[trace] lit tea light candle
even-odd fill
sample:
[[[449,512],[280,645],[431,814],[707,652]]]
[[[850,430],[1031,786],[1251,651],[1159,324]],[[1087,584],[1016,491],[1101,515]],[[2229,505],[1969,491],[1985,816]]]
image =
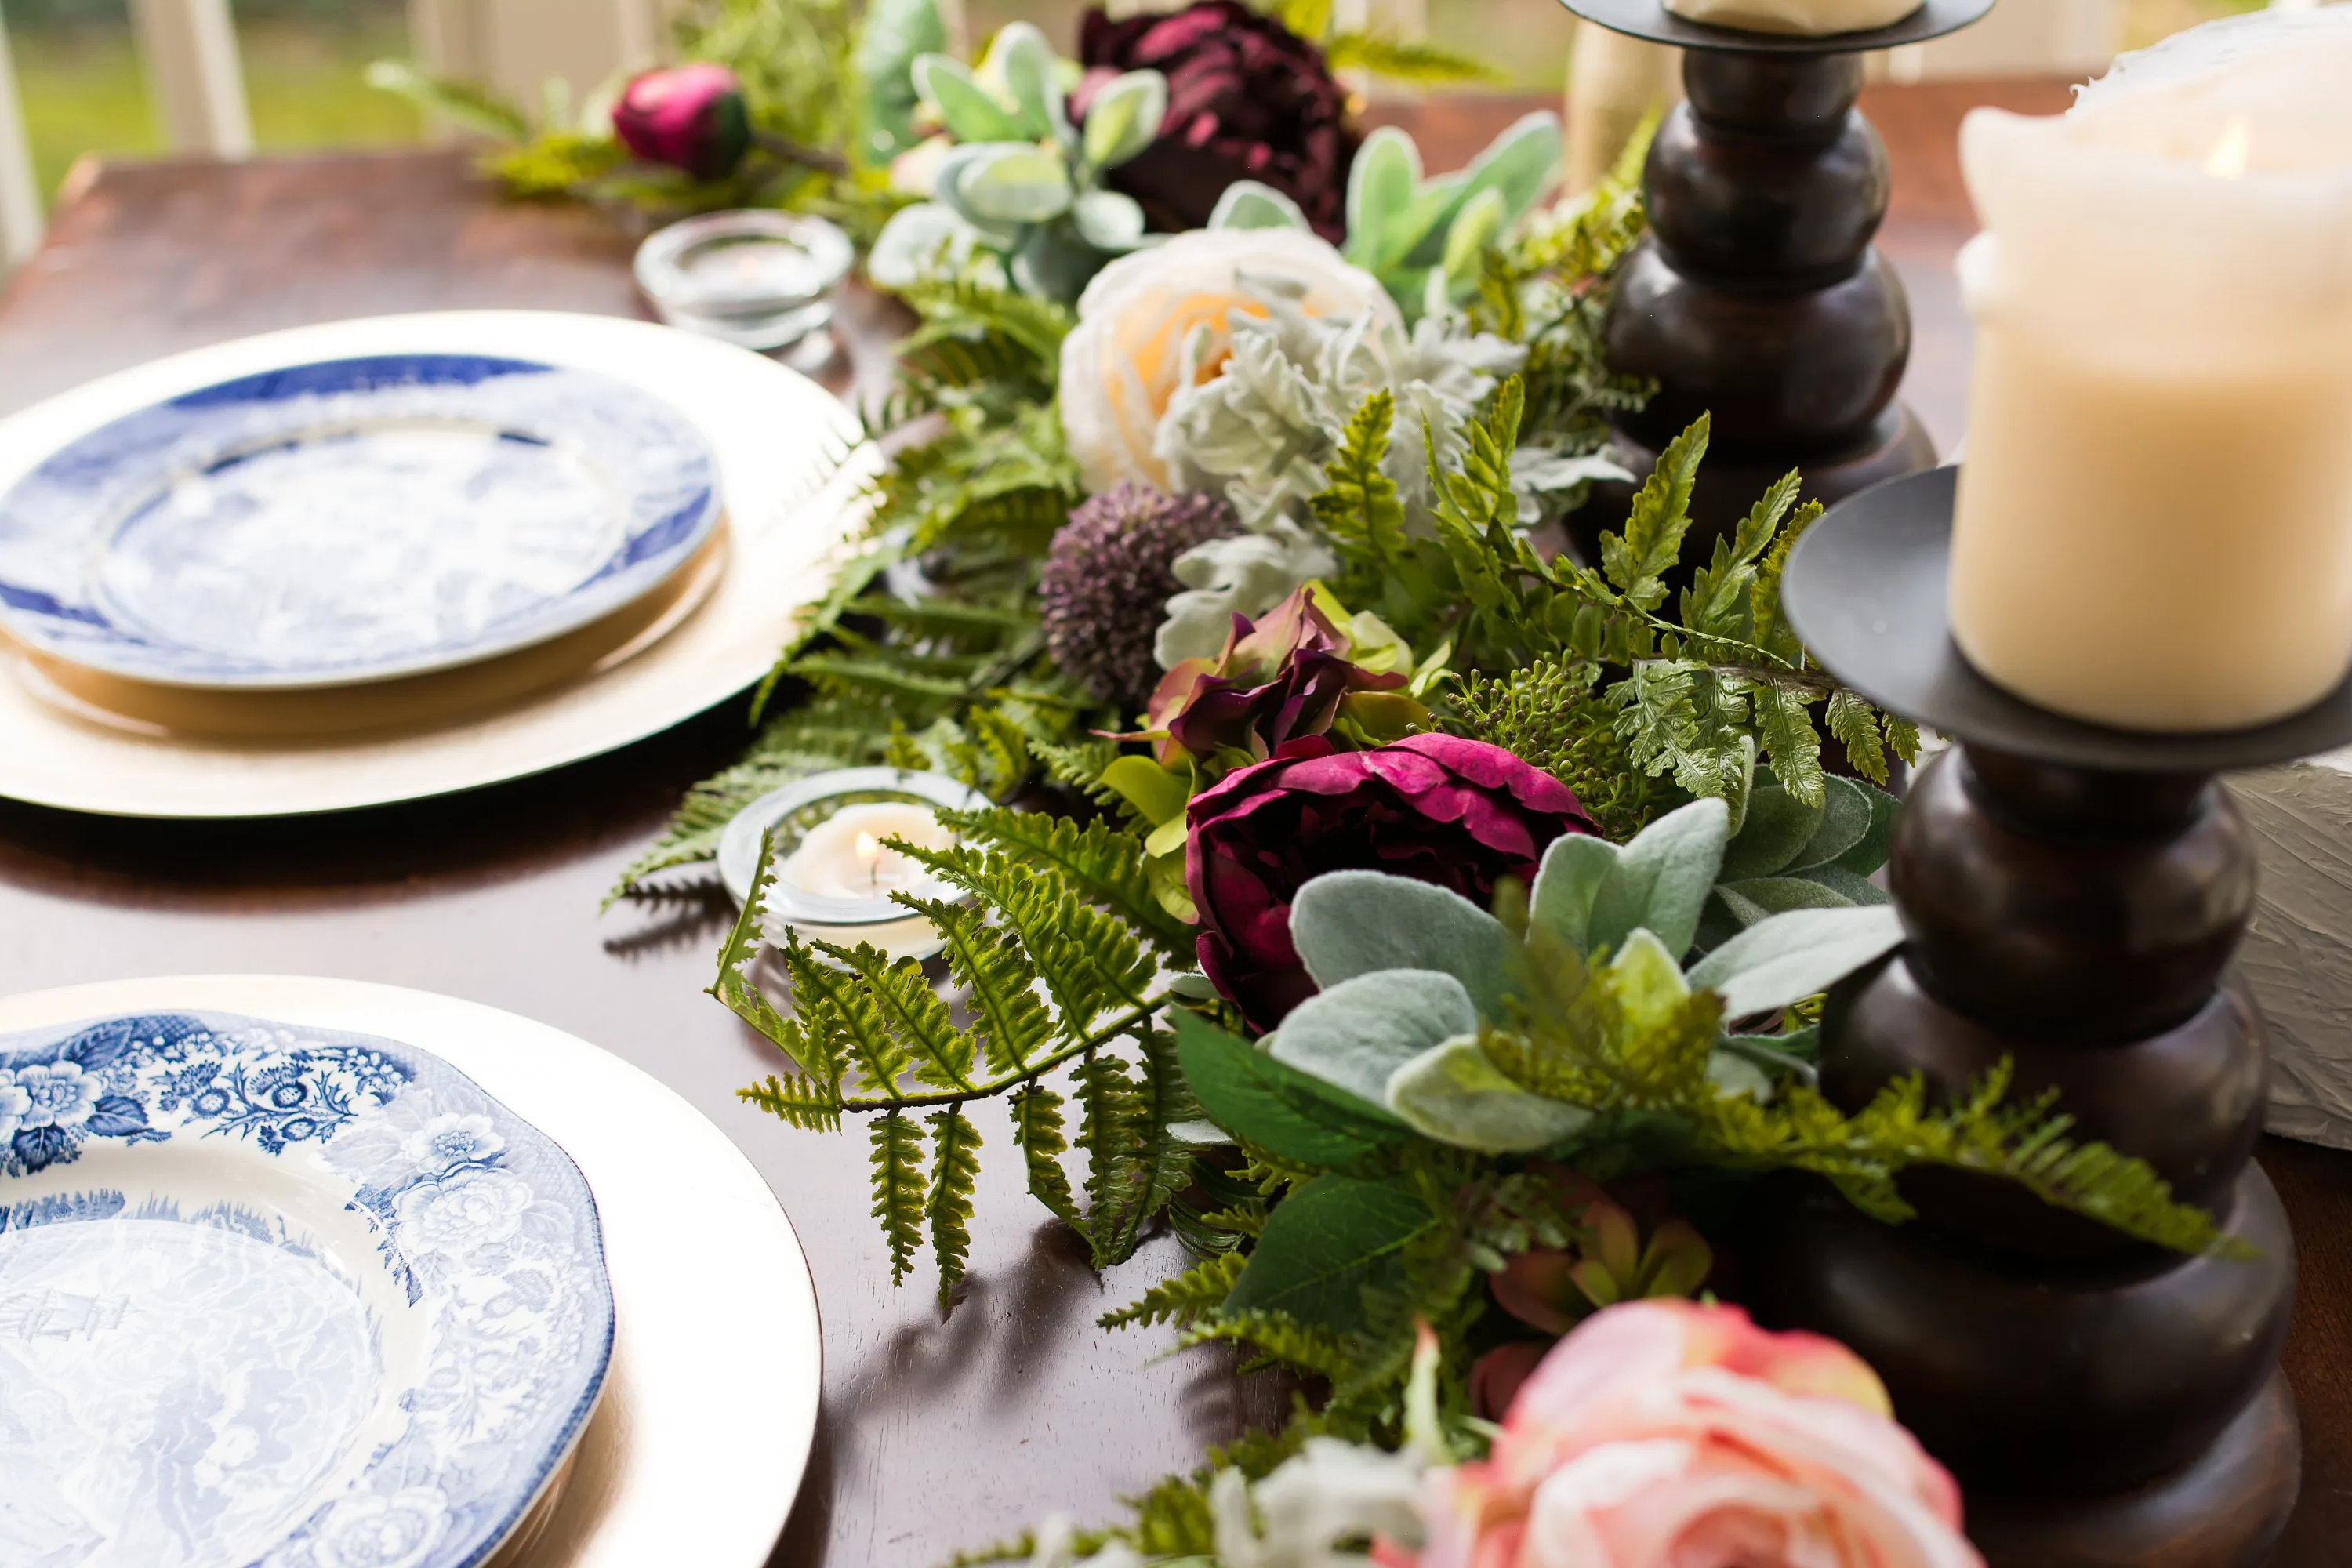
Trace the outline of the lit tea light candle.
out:
[[[1687,20],[1722,27],[1804,36],[1823,36],[1887,27],[1918,11],[1925,0],[1664,0],[1666,10]]]
[[[763,351],[789,344],[825,325],[833,312],[829,296],[854,261],[853,246],[841,229],[821,218],[761,210],[714,213],[681,221],[655,233],[641,245],[634,263],[636,280],[667,323]]]
[[[1969,438],[1951,546],[1950,615],[1955,642],[1981,674],[2018,695],[2079,720],[2156,731],[2247,728],[2291,715],[2328,694],[2352,668],[2352,8],[2298,15],[2268,13],[2210,25],[2123,61],[2063,117],[2035,120],[1979,109],[1963,125],[1962,163],[1986,231],[1961,255],[1960,281],[1978,330]]]
[[[893,893],[932,901],[951,901],[961,897],[901,846],[939,851],[954,846],[957,836],[935,816],[939,808],[971,809],[989,804],[985,796],[941,775],[887,768],[844,769],[812,776],[756,800],[728,825],[718,849],[720,875],[739,902],[748,898],[763,853],[772,848],[772,873],[764,894],[765,931],[778,943],[792,935],[847,949],[870,944],[892,959],[926,957],[939,951],[942,939],[931,921],[892,900]]]

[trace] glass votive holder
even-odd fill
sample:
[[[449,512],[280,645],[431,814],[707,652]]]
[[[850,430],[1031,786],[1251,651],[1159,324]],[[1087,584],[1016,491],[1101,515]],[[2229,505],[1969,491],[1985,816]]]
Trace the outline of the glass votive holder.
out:
[[[893,890],[932,900],[957,900],[962,892],[931,876],[927,868],[886,843],[895,837],[927,847],[944,848],[956,839],[935,817],[937,808],[972,810],[991,804],[985,795],[941,774],[884,767],[829,770],[761,795],[737,814],[722,833],[718,856],[720,877],[740,905],[748,900],[764,845],[771,846],[774,873],[766,889],[764,935],[779,945],[788,933],[847,948],[868,942],[893,959],[930,957],[945,944],[931,921],[889,900]]]
[[[635,255],[635,281],[667,324],[763,352],[791,345],[828,325],[833,312],[832,294],[854,262],[854,247],[841,229],[823,218],[766,210],[737,210],[706,215],[670,225],[647,237]]]

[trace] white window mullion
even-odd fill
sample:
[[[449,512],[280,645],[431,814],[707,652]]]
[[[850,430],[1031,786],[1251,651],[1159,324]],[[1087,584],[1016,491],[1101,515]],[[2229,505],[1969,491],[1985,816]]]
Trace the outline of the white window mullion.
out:
[[[253,141],[228,0],[130,0],[134,35],[159,125],[172,148],[234,159],[250,155]]]
[[[21,262],[37,247],[42,235],[42,206],[5,31],[5,18],[0,18],[0,268]]]

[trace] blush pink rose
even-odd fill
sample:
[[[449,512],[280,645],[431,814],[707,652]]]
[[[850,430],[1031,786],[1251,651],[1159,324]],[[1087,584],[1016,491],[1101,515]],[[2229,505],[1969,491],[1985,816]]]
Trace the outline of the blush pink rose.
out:
[[[1431,1472],[1421,1568],[1984,1568],[1960,1531],[1960,1497],[1952,1479],[1893,1418],[1883,1385],[1859,1357],[1819,1335],[1761,1331],[1738,1309],[1661,1299],[1617,1305],[1592,1316],[1552,1350],[1521,1388],[1487,1460]],[[1382,1561],[1404,1568],[1417,1559],[1387,1547]]]

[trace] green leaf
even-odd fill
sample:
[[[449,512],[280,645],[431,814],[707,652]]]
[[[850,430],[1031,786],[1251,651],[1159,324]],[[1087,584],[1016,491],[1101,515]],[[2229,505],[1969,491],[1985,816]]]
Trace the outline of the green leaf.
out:
[[[1042,139],[1067,130],[1067,121],[1057,75],[1058,62],[1045,35],[1032,23],[1017,20],[1004,25],[991,45],[987,62],[991,74],[1001,77],[1013,96],[1019,111],[1022,131],[1030,139]]]
[[[1872,830],[1876,814],[1873,795],[1893,801],[1870,786],[1839,775],[1824,775],[1824,806],[1817,828],[1806,844],[1778,869],[1796,872],[1836,862],[1864,842]]]
[[[385,59],[371,62],[363,72],[367,86],[394,93],[460,127],[501,142],[519,142],[529,141],[531,130],[524,114],[507,99],[490,89],[429,73],[412,61]]]
[[[1130,1306],[1105,1314],[1097,1321],[1105,1329],[1167,1322],[1188,1324],[1214,1311],[1223,1304],[1247,1259],[1238,1251],[1205,1258],[1177,1278],[1152,1288]]]
[[[1712,952],[1688,973],[1690,987],[1722,994],[1726,1016],[1737,1018],[1774,1011],[1827,990],[1832,984],[1880,958],[1903,942],[1902,925],[1891,907],[1801,910],[1775,916],[1751,927]]]
[[[1775,775],[1795,799],[1816,805],[1824,799],[1824,773],[1820,758],[1820,739],[1811,721],[1805,691],[1773,683],[1759,682],[1750,690],[1756,731]]]
[[[951,186],[942,184],[941,196],[977,223],[1010,226],[1042,223],[1068,210],[1075,195],[1066,163],[1058,154],[1026,143],[1006,143],[967,149],[975,154],[967,161]]]
[[[1365,1102],[1251,1047],[1187,1012],[1174,1015],[1183,1072],[1202,1110],[1219,1127],[1283,1160],[1315,1168],[1348,1167],[1403,1139],[1405,1132],[1377,1103]]]
[[[1154,69],[1125,72],[1098,90],[1088,104],[1083,135],[1084,158],[1095,170],[1107,170],[1125,163],[1147,149],[1158,136],[1167,110],[1168,89],[1165,77]]]
[[[1388,1108],[1419,1132],[1438,1142],[1487,1154],[1529,1153],[1547,1149],[1574,1135],[1593,1121],[1591,1110],[1528,1092],[1503,1074],[1481,1048],[1477,1035],[1468,1032],[1430,1048],[1397,1068],[1387,1089]]]
[[[1882,786],[1889,781],[1886,759],[1874,710],[1858,693],[1843,689],[1831,695],[1826,707],[1825,724],[1831,735],[1843,745],[1847,762],[1854,770]]]
[[[1191,778],[1173,773],[1149,756],[1130,753],[1119,757],[1100,771],[1100,782],[1133,805],[1146,822],[1158,826],[1182,817],[1191,796]]]
[[[1227,185],[1219,198],[1205,226],[1211,229],[1287,228],[1304,230],[1311,226],[1298,204],[1286,194],[1256,181],[1238,180]]]
[[[1758,785],[1750,791],[1746,820],[1725,851],[1719,878],[1727,882],[1766,876],[1789,868],[1827,826],[1824,804],[1801,802],[1781,785]],[[1867,805],[1862,804],[1863,819],[1854,836],[1867,826]]]
[[[1809,909],[1833,909],[1853,907],[1855,901],[1809,878],[1769,876],[1722,883],[1717,889],[1743,925],[1754,925],[1771,915]]]
[[[1529,915],[1573,950],[1581,952],[1589,951],[1591,914],[1602,888],[1622,855],[1619,847],[1597,837],[1570,833],[1554,841],[1544,855],[1530,900]]]
[[[1448,889],[1373,871],[1351,870],[1325,874],[1307,882],[1294,898],[1291,912],[1292,941],[1308,973],[1325,991],[1359,976],[1396,970],[1434,970],[1459,980],[1483,1017],[1500,1016],[1509,978],[1507,933],[1498,921]]]
[[[927,1197],[920,1130],[911,1121],[894,1112],[873,1119],[869,1132],[875,1200],[871,1214],[881,1222],[889,1252],[893,1284],[902,1283],[922,1242]]]
[[[1869,825],[1860,839],[1832,862],[1840,869],[1865,879],[1878,871],[1886,862],[1895,820],[1900,809],[1900,801],[1881,789],[1866,788],[1864,792],[1871,812]]]
[[[1403,222],[1423,173],[1419,151],[1409,134],[1393,127],[1379,127],[1364,139],[1351,166],[1346,202],[1348,237],[1343,252],[1349,260],[1375,272],[1403,257],[1420,233],[1393,233]]]
[[[1167,913],[1152,892],[1142,838],[1098,819],[1081,826],[1068,818],[992,807],[976,811],[940,813],[941,823],[966,838],[992,843],[1051,870],[1087,901],[1097,904],[1129,922],[1166,952],[1190,958],[1196,945],[1193,929]]]
[[[1384,387],[1369,395],[1349,418],[1338,449],[1324,468],[1328,488],[1312,500],[1317,517],[1336,538],[1354,542],[1381,563],[1395,562],[1406,548],[1405,516],[1397,485],[1381,468],[1388,452],[1394,413],[1393,394]]]
[[[1000,105],[975,80],[970,68],[946,54],[932,53],[918,57],[912,68],[913,85],[924,102],[939,114],[951,134],[961,143],[1016,142],[1026,140],[1021,119]]]
[[[1590,922],[1587,950],[1618,949],[1634,930],[1649,930],[1674,957],[1687,952],[1696,936],[1700,916],[1723,863],[1729,810],[1720,799],[1696,801],[1655,821],[1623,847],[1597,893]]]
[[[930,918],[943,937],[951,976],[969,992],[967,1002],[992,1067],[1000,1074],[1018,1074],[1054,1035],[1054,1026],[1034,987],[1038,977],[1034,963],[1019,949],[999,941],[988,926],[985,910],[969,905],[917,901],[909,906]]]
[[[950,1108],[927,1118],[932,1132],[934,1177],[925,1212],[940,1271],[939,1299],[943,1307],[949,1304],[954,1285],[963,1278],[970,1242],[969,1229],[979,1168],[980,1135],[959,1108]]]
[[[1760,566],[1750,595],[1754,642],[1791,665],[1803,657],[1801,646],[1788,627],[1780,603],[1780,585],[1790,551],[1823,510],[1820,501],[1810,501],[1801,506],[1778,537]]]
[[[1401,1185],[1326,1173],[1294,1191],[1272,1212],[1265,1232],[1224,1303],[1229,1313],[1279,1312],[1307,1326],[1345,1331],[1364,1322],[1364,1288],[1393,1278],[1402,1248],[1436,1222],[1415,1194]]]
[[[1391,80],[1421,87],[1489,85],[1508,79],[1491,64],[1426,40],[1404,39],[1376,33],[1350,32],[1332,37],[1324,48],[1328,66],[1335,71],[1356,69]]]
[[[1412,1059],[1453,1036],[1475,1034],[1480,1024],[1479,1012],[1461,983],[1447,973],[1406,968],[1366,974],[1328,987],[1294,1007],[1265,1046],[1274,1058],[1375,1105],[1386,1100],[1391,1075]]]
[[[1506,196],[1501,191],[1491,188],[1482,191],[1465,204],[1448,230],[1439,267],[1461,291],[1474,287],[1478,276],[1476,260],[1505,227],[1509,216]]]
[[[1330,29],[1333,20],[1333,0],[1282,0],[1276,14],[1282,26],[1298,37],[1312,42],[1322,40]]]

